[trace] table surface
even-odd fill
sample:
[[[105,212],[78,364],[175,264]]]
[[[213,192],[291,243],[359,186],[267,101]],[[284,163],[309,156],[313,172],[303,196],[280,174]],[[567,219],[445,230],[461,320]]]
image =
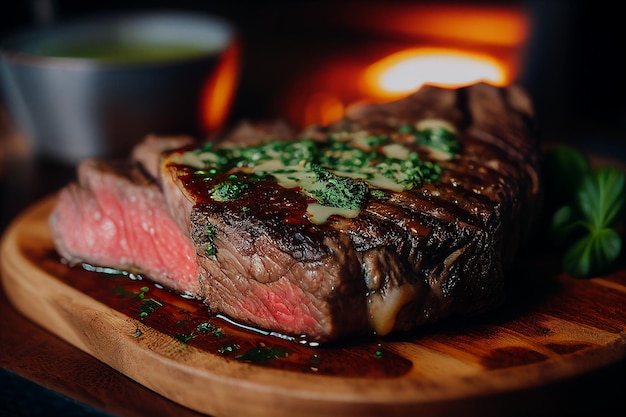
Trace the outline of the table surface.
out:
[[[123,417],[146,416],[173,416],[184,417],[201,415],[158,395],[29,321],[15,310],[8,301],[4,292],[0,288],[0,416],[116,416]],[[510,393],[493,399],[490,414],[506,416],[601,416],[621,415],[626,407],[626,359],[610,366],[579,377],[531,390]],[[73,178],[74,168],[32,158],[22,144],[23,138],[7,126],[5,116],[0,112],[0,180],[1,187],[0,233],[21,210],[56,190]],[[482,415],[483,409],[468,410],[468,415]]]

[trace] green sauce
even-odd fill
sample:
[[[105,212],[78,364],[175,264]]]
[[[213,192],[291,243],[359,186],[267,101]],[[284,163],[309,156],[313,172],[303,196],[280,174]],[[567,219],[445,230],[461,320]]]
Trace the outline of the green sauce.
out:
[[[156,62],[197,57],[210,54],[218,50],[212,51],[210,47],[185,43],[176,44],[172,43],[162,44],[151,43],[111,42],[94,43],[90,42],[76,43],[45,49],[41,49],[33,52],[39,55],[55,57],[89,59],[93,59],[106,62],[137,63],[140,62]]]

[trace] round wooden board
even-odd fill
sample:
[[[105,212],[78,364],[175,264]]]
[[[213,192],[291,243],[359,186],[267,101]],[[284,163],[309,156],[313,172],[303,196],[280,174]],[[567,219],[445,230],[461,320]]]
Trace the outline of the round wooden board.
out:
[[[54,250],[47,221],[56,197],[52,196],[28,209],[12,223],[3,237],[0,255],[2,282],[11,303],[24,315],[65,340],[163,396],[194,410],[217,416],[404,416],[408,414],[432,415],[436,412],[462,412],[468,401],[535,387],[582,374],[623,359],[626,355],[626,271],[622,269],[607,277],[579,280],[545,271],[545,266],[528,267],[525,284],[516,289],[516,296],[501,309],[478,319],[455,325],[444,325],[388,339],[356,342],[384,347],[385,351],[410,365],[395,375],[372,375],[362,364],[378,360],[372,356],[350,373],[317,373],[243,361],[178,340],[160,329],[93,297],[52,273],[35,255]],[[340,356],[351,348],[343,346],[341,352],[329,352]]]

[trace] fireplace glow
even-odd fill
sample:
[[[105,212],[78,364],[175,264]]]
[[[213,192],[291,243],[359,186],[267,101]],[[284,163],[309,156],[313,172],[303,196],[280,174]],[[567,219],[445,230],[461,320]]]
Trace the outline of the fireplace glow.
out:
[[[342,102],[338,97],[329,93],[319,92],[314,94],[308,99],[305,110],[305,120],[310,123],[304,122],[308,125],[312,124],[325,125],[329,124],[342,118],[345,110]]]
[[[450,88],[461,87],[481,81],[500,86],[516,83],[522,73],[527,44],[532,27],[529,11],[523,7],[433,2],[389,2],[364,2],[357,8],[339,6],[323,16],[343,30],[349,30],[355,38],[348,37],[345,43],[338,42],[335,50],[312,56],[301,72],[294,73],[293,80],[280,103],[280,113],[298,126],[325,125],[341,119],[352,106],[368,102],[382,102],[405,97],[426,84]]]
[[[480,81],[484,81],[497,85],[505,85],[510,81],[506,66],[502,63],[490,56],[450,49],[436,48],[411,48],[392,54],[374,63],[364,71],[361,87],[364,95],[384,99],[398,98],[414,91],[425,84],[431,84],[447,87],[458,87]]]
[[[200,113],[199,117],[202,130],[207,134],[213,134],[221,128],[227,119],[229,111],[231,107],[239,75],[239,45],[234,44],[221,56],[216,70],[213,75],[206,80],[201,96],[201,102],[199,108]]]

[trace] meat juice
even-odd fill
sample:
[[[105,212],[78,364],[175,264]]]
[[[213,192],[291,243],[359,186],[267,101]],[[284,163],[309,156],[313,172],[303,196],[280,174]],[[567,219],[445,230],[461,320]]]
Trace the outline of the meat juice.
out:
[[[282,335],[238,324],[226,317],[212,314],[207,306],[198,300],[186,298],[138,276],[89,266],[69,266],[61,262],[55,250],[50,247],[41,249],[24,248],[25,256],[47,273],[69,286],[150,328],[175,339],[182,343],[221,357],[226,361],[237,361],[255,365],[296,372],[347,377],[360,377],[395,378],[403,375],[411,369],[412,362],[386,349],[384,340],[373,336],[347,341],[319,345],[297,337]],[[143,337],[139,327],[134,337]]]

